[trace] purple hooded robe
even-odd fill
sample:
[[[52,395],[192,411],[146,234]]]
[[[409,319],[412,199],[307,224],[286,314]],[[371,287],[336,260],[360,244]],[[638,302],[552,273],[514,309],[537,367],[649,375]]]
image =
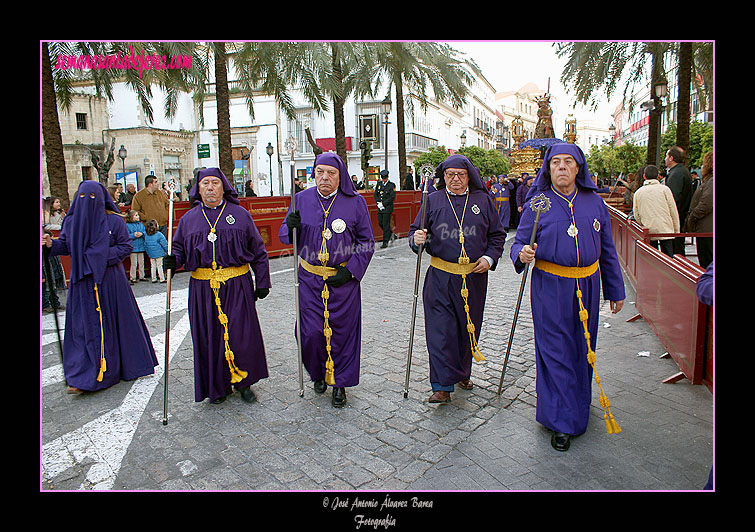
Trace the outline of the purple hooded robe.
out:
[[[491,186],[490,193],[494,199],[494,203],[499,214],[502,227],[506,230],[509,228],[511,215],[510,199],[511,193],[514,189],[514,184],[510,182],[504,184],[496,183]]]
[[[333,331],[331,339],[331,355],[334,365],[334,387],[352,387],[358,385],[360,372],[361,334],[361,295],[360,284],[374,252],[374,235],[365,199],[356,191],[345,163],[335,153],[322,153],[315,158],[314,167],[320,164],[332,166],[339,170],[340,181],[335,199],[322,197],[314,186],[296,194],[296,209],[301,215],[301,227],[297,233],[298,255],[312,265],[321,265],[317,255],[321,248],[325,209],[329,209],[327,225],[333,235],[327,242],[329,257],[326,266],[335,267],[343,262],[354,278],[339,287],[329,286],[329,325]],[[327,359],[326,342],[323,332],[324,322],[324,307],[321,295],[324,285],[323,277],[312,274],[300,266],[298,270],[302,351],[302,361],[312,381],[324,379]],[[285,244],[293,243],[287,225],[282,223],[278,238]]]
[[[131,254],[132,246],[124,219],[116,213],[120,212],[103,185],[95,181],[83,181],[70,206],[58,239],[54,240],[50,255],[71,255],[70,289],[67,301],[65,335],[62,354],[64,373],[68,385],[86,391],[94,391],[110,387],[122,380],[131,380],[154,373],[154,368],[158,363],[148,330],[139,310],[122,263]],[[101,368],[101,340],[103,340],[106,369],[100,381],[96,381]],[[102,320],[102,333],[97,301],[98,296]]]
[[[561,142],[550,147],[527,197],[510,255],[517,272],[521,273],[525,267],[517,258],[523,246],[528,244],[536,216],[529,205],[533,196],[543,194],[551,201],[551,208],[540,216],[535,241],[537,245],[536,258],[564,266],[589,266],[599,261],[599,268],[591,277],[579,279],[583,303],[588,312],[588,324],[592,349],[595,350],[599,320],[601,280],[604,300],[619,301],[625,298],[624,283],[611,232],[611,223],[608,210],[589,174],[584,154],[578,146]],[[591,400],[592,368],[587,360],[587,348],[583,326],[580,320],[575,279],[557,276],[532,266],[530,289],[535,342],[537,376],[536,381],[537,400],[536,421],[555,432],[578,435],[586,431]],[[579,256],[575,239],[566,232],[572,222],[568,203],[552,190],[549,167],[551,158],[558,154],[570,154],[580,167],[576,179],[576,196],[573,201]]]
[[[194,207],[181,217],[172,242],[172,252],[175,256],[177,268],[183,265],[186,270],[193,271],[199,268],[212,268],[213,245],[207,238],[210,228],[207,220],[216,225],[215,257],[218,267],[251,265],[250,271],[220,284],[219,295],[223,312],[228,318],[229,346],[234,355],[234,363],[240,370],[248,372],[246,378],[234,384],[237,389],[249,386],[268,376],[265,349],[255,303],[255,288],[271,288],[268,257],[264,243],[250,213],[240,205],[237,194],[219,168],[208,168],[199,171],[196,182],[189,195],[189,201],[195,203]],[[195,401],[199,402],[208,397],[211,401],[225,396],[231,381],[231,373],[225,355],[224,328],[219,321],[218,312],[210,282],[191,277],[189,284],[189,301],[188,308],[194,353]],[[198,188],[199,182],[208,175],[222,179],[224,191],[223,203],[213,209],[203,205]]]
[[[436,168],[435,182],[438,189],[427,196],[425,228],[429,230],[424,249],[429,255],[438,257],[448,262],[457,263],[461,250],[459,239],[459,225],[450,205],[460,220],[464,211],[463,228],[465,239],[464,246],[472,264],[486,255],[492,259],[491,271],[495,269],[502,254],[506,236],[489,192],[482,182],[479,170],[463,155],[452,155]],[[430,266],[426,273],[423,289],[423,303],[425,319],[425,335],[429,355],[430,379],[433,390],[453,391],[454,383],[469,379],[471,373],[472,355],[463,300],[460,294],[462,283],[462,277]],[[488,276],[487,272],[482,274],[472,273],[466,277],[470,317],[475,327],[475,335],[479,340],[484,311]],[[464,210],[467,194],[457,196],[447,193],[444,178],[445,168],[466,168],[469,175],[468,193],[469,199]],[[408,238],[410,247],[418,252],[412,236],[420,227],[420,212],[410,227]]]

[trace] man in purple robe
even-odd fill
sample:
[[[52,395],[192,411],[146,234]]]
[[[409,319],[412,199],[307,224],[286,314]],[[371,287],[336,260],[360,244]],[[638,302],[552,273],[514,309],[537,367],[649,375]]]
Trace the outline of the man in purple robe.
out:
[[[263,240],[249,212],[240,205],[237,193],[219,168],[208,168],[199,171],[188,199],[196,205],[182,216],[172,242],[172,254],[164,258],[164,270],[176,269],[182,265],[191,273],[188,308],[194,353],[195,402],[208,398],[214,405],[223,402],[236,388],[245,402],[254,402],[256,398],[251,386],[268,375],[264,343],[254,301],[267,297],[271,286],[268,257]]]
[[[63,345],[63,367],[69,393],[79,393],[107,388],[123,380],[131,380],[154,373],[154,368],[158,363],[148,330],[136,302],[122,263],[132,250],[131,240],[120,211],[103,185],[95,181],[83,181],[70,206],[58,239],[53,241],[49,235],[44,235],[43,244],[49,247],[51,255],[71,255],[70,285],[66,311],[66,332]]]
[[[610,309],[615,313],[621,310],[625,296],[624,283],[611,233],[611,223],[606,205],[596,191],[596,185],[590,177],[584,155],[579,146],[561,142],[550,147],[529,193],[510,253],[516,271],[521,272],[527,263],[534,262],[530,286],[536,357],[537,421],[552,431],[551,444],[556,450],[565,451],[569,448],[571,436],[585,433],[589,417],[594,360],[599,320],[601,285],[604,299],[610,300]],[[540,214],[534,246],[528,246],[536,215],[530,207],[532,199],[542,194],[550,201],[550,209]],[[589,348],[586,334],[589,330]]]
[[[506,236],[489,192],[483,183],[478,169],[464,155],[452,155],[436,168],[435,181],[438,189],[427,196],[425,229],[420,231],[420,213],[411,225],[408,239],[412,250],[417,252],[420,243],[432,258],[426,274],[423,289],[426,340],[429,356],[431,388],[433,392],[429,399],[429,403],[449,403],[456,383],[465,390],[473,387],[470,377],[473,356],[478,361],[485,360],[477,346],[483,318],[487,286],[487,272],[494,269],[502,254]]]
[[[502,174],[503,175],[498,176],[498,182],[492,185],[491,189],[491,193],[494,199],[495,205],[500,217],[501,224],[505,231],[508,231],[510,224],[511,210],[509,205],[511,193],[514,189],[514,185],[508,180],[507,176]]]
[[[322,153],[317,156],[314,163],[315,186],[296,194],[296,211],[289,211],[279,233],[279,239],[286,244],[292,243],[291,231],[296,229],[299,259],[299,284],[300,318],[298,324],[302,345],[302,361],[314,384],[316,393],[324,393],[329,385],[333,386],[332,405],[338,408],[346,404],[345,388],[355,386],[359,383],[361,342],[361,297],[360,284],[374,252],[374,235],[365,199],[356,191],[345,164],[339,156],[333,153]]]

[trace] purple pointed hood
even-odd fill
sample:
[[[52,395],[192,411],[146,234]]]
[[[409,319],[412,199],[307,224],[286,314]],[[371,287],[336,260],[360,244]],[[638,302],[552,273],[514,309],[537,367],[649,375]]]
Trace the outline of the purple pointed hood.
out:
[[[223,184],[224,195],[224,199],[235,204],[240,204],[238,197],[238,193],[230,183],[222,171],[218,168],[214,167],[215,168],[206,168],[198,171],[195,183],[189,194],[189,200],[192,204],[201,203],[202,199],[198,189],[198,184],[204,177],[213,176],[220,178]]]
[[[61,237],[67,242],[71,260],[71,272],[70,279],[72,283],[78,282],[84,277],[91,274],[96,283],[101,283],[107,265],[110,243],[110,234],[106,218],[106,209],[119,213],[120,211],[102,183],[88,180],[81,183],[70,205],[61,230]]]
[[[337,153],[325,152],[316,156],[313,166],[313,168],[320,164],[332,166],[338,169],[340,178],[339,188],[342,193],[350,196],[354,196],[358,194],[345,163]]]
[[[550,162],[553,156],[563,154],[571,155],[580,167],[576,177],[576,184],[583,188],[597,190],[596,185],[590,176],[584,154],[578,145],[567,143],[559,143],[549,147],[543,160],[542,166],[538,172],[532,187],[537,190],[547,190],[551,187]]]
[[[445,159],[442,163],[437,166],[435,172],[435,185],[437,189],[445,188],[444,170],[448,168],[463,168],[467,169],[469,177],[469,181],[468,185],[470,189],[479,189],[487,192],[487,190],[483,182],[479,171],[467,157],[459,154],[454,154]]]

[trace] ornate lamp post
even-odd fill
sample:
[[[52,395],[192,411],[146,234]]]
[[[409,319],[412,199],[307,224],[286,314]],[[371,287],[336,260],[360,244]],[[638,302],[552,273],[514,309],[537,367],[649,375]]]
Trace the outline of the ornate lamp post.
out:
[[[384,156],[385,161],[384,165],[386,170],[388,169],[388,126],[389,122],[388,120],[391,109],[391,105],[392,103],[388,94],[381,104],[385,119],[384,121],[385,127],[385,148],[385,158]]]
[[[270,185],[271,197],[275,194],[273,194],[272,173],[272,167],[271,158],[274,152],[274,148],[269,141],[266,147],[266,153],[268,154],[269,158],[270,181]]]
[[[127,151],[124,146],[125,145],[121,145],[118,154],[119,158],[121,158],[124,178],[124,189],[125,187],[125,175],[126,177],[125,168],[125,160],[127,157]]]

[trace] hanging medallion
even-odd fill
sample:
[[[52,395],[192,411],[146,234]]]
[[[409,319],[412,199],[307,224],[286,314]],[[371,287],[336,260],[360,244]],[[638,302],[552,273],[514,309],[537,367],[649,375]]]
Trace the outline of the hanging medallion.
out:
[[[213,229],[207,236],[207,240],[210,242],[214,242],[217,240],[217,236]]]
[[[330,240],[332,237],[332,233],[330,229],[327,228],[322,231],[322,235],[326,240]]]
[[[569,229],[568,227],[567,234],[571,237],[576,238],[578,231],[577,227],[573,224],[570,224]]]
[[[334,220],[331,224],[332,230],[336,233],[342,233],[346,228],[346,222],[339,218]]]

